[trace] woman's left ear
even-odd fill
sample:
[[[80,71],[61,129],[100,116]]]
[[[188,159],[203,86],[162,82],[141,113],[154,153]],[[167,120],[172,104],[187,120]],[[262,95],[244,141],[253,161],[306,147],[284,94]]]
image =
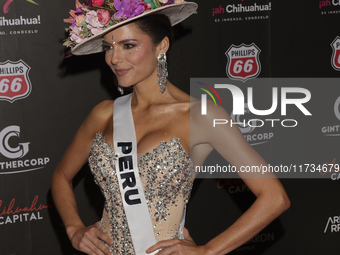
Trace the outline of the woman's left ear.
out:
[[[170,42],[168,37],[166,37],[168,36],[164,37],[162,41],[158,44],[157,49],[158,53],[164,52],[165,53],[167,52],[170,46]]]

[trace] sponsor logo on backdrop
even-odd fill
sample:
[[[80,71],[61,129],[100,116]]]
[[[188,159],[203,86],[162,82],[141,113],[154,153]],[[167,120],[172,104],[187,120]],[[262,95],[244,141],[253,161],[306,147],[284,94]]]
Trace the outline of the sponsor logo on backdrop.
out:
[[[230,116],[234,121],[237,125],[241,132],[244,136],[245,140],[251,145],[253,146],[263,144],[269,142],[274,136],[274,132],[253,132],[255,129],[264,126],[265,122],[261,119],[255,118],[251,119],[247,119],[247,115],[251,116],[251,113],[249,109],[247,104],[245,104],[245,106],[244,110],[245,114],[243,115],[236,115],[232,112]]]
[[[11,102],[28,97],[32,89],[32,85],[29,78],[28,74],[31,68],[22,60],[14,62],[8,60],[2,64],[0,61],[0,100]]]
[[[29,158],[28,157],[30,149],[30,142],[21,138],[21,130],[19,126],[15,125],[10,126],[6,127],[0,131],[0,175],[20,173],[33,171],[45,168],[50,161],[49,157]],[[2,159],[5,158],[5,160]]]
[[[332,216],[328,218],[324,231],[324,233],[336,233],[340,232],[340,216]]]
[[[215,22],[226,22],[245,21],[264,20],[268,20],[271,9],[271,2],[264,4],[258,2],[260,1],[249,1],[248,0],[246,4],[243,0],[239,0],[232,3],[228,2],[227,4],[212,6],[212,16]]]
[[[7,0],[3,7],[3,13],[5,14],[9,12],[11,3],[15,0],[8,0]],[[37,3],[32,0],[25,0],[28,2],[33,4],[38,5]],[[19,0],[16,0],[17,1]]]
[[[12,198],[8,205],[4,205],[3,200],[0,200],[0,227],[4,225],[11,224],[13,224],[23,222],[30,222],[39,220],[43,220],[43,215],[42,217],[41,211],[52,206],[48,205],[44,205],[38,202],[39,198],[37,194],[32,201],[28,206],[19,206],[23,203],[18,204],[15,198]]]
[[[38,33],[38,29],[36,29],[36,26],[41,24],[41,20],[40,15],[34,16],[27,16],[21,13],[14,13],[16,12],[11,13],[11,2],[17,2],[16,5],[21,7],[25,4],[29,3],[38,6],[39,4],[32,0],[27,0],[24,2],[17,0],[7,0],[2,9],[4,16],[0,16],[0,36],[15,35],[35,34]],[[9,16],[7,15],[12,14]]]
[[[256,250],[256,244],[264,243],[274,241],[275,239],[275,233],[273,232],[270,232],[266,233],[260,233],[255,236],[246,243],[240,247],[235,250],[235,252],[240,252],[247,251]]]
[[[333,50],[331,60],[331,64],[333,68],[337,71],[340,71],[340,38],[338,35],[333,42],[332,41],[331,46]]]
[[[230,178],[226,179],[219,179],[217,184],[217,188],[220,189],[224,187],[227,188],[229,193],[232,194],[238,193],[249,192],[250,190],[244,182],[239,178]]]
[[[340,136],[340,125],[338,124],[333,125],[324,126],[321,128],[321,132],[325,135],[323,136]],[[334,107],[334,114],[337,119],[340,120],[340,96],[335,100]]]
[[[259,59],[259,55],[261,51],[254,43],[247,45],[242,43],[241,45],[231,45],[225,53],[228,59],[226,70],[228,77],[234,80],[240,80],[244,82],[249,79],[256,78],[260,74],[261,68],[260,60]]]
[[[317,1],[319,9],[320,10],[322,15],[329,15],[340,14],[340,0],[320,0],[322,1]]]

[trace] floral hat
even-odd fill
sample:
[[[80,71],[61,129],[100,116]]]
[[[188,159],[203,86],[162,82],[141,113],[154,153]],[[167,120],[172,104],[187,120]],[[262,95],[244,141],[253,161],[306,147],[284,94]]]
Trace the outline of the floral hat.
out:
[[[91,0],[87,0],[82,4],[76,0],[76,9],[69,12],[71,16],[69,19],[64,19],[64,22],[71,23],[70,27],[65,30],[69,32],[69,36],[65,41],[63,45],[71,48],[71,53],[75,55],[85,55],[103,51],[102,46],[102,36],[114,29],[126,23],[145,16],[153,14],[163,14],[169,17],[172,26],[184,20],[192,14],[196,12],[197,4],[192,2],[186,2],[183,0]]]

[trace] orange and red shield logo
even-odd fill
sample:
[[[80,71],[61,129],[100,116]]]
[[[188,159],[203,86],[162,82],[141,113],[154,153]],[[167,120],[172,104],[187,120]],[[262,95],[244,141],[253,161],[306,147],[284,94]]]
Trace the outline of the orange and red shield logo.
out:
[[[240,80],[244,82],[249,79],[257,77],[261,71],[261,67],[259,59],[259,54],[261,51],[254,43],[247,45],[243,44],[237,46],[232,44],[225,54],[228,58],[228,62],[226,70],[228,77],[235,80]]]
[[[333,42],[332,41],[331,46],[333,50],[332,54],[331,61],[332,66],[335,70],[340,71],[340,38],[338,35]]]
[[[8,60],[2,64],[0,61],[0,100],[8,101],[12,103],[16,100],[22,99],[27,97],[30,93],[32,89],[31,83],[29,79],[28,73],[31,68],[22,60],[14,62]]]

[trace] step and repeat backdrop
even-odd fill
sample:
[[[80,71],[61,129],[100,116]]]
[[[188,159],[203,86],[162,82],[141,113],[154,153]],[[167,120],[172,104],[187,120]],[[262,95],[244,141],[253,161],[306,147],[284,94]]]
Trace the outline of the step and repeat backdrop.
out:
[[[276,254],[339,254],[340,220],[340,176],[339,172],[340,156],[340,31],[338,27],[340,16],[340,0],[269,1],[261,0],[197,0],[199,12],[175,27],[175,40],[168,55],[169,80],[192,96],[214,100],[216,105],[223,105],[235,121],[229,124],[224,120],[216,120],[207,132],[213,132],[214,125],[238,125],[245,138],[267,161],[280,178],[291,200],[291,208],[252,239],[230,254]],[[0,241],[0,255],[81,254],[74,251],[66,235],[64,227],[55,209],[50,190],[51,177],[61,157],[81,124],[94,106],[105,99],[115,99],[119,94],[114,84],[114,76],[104,62],[104,54],[66,58],[62,43],[66,36],[64,19],[69,17],[68,11],[75,8],[75,1],[23,0],[0,0]],[[198,175],[188,207],[186,225],[197,244],[204,244],[231,225],[254,201],[255,197],[238,176],[230,171],[231,167],[213,152],[204,166],[198,166]],[[93,180],[86,164],[73,181],[80,214],[86,224],[92,224],[100,219],[103,206],[103,199]]]

